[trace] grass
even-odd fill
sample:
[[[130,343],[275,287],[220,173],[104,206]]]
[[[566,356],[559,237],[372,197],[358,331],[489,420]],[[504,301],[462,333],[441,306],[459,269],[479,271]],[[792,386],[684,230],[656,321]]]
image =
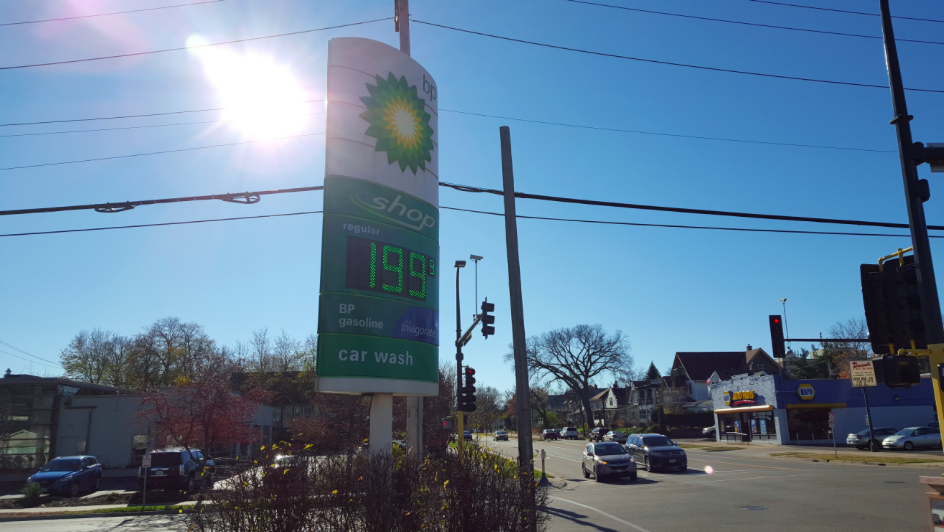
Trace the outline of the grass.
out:
[[[944,462],[944,459],[929,457],[900,457],[867,455],[851,454],[839,454],[838,457],[832,453],[785,452],[773,453],[767,456],[780,456],[794,458],[798,458],[827,461],[849,461],[869,463],[933,463]]]
[[[45,515],[53,515],[57,516],[66,515],[99,514],[122,513],[133,513],[163,511],[175,511],[192,510],[194,506],[170,505],[158,505],[156,506],[147,506],[142,509],[140,506],[132,506],[112,508],[74,511],[69,511],[49,513],[45,512],[41,514],[34,512],[29,512],[29,509],[24,509],[23,513],[30,516]],[[22,517],[22,514],[11,514],[3,517]],[[2,517],[0,517],[0,521],[2,521]]]
[[[697,449],[709,451],[726,451],[741,450],[745,447],[725,446],[709,446],[703,445],[683,444],[679,444],[679,447],[687,449]]]

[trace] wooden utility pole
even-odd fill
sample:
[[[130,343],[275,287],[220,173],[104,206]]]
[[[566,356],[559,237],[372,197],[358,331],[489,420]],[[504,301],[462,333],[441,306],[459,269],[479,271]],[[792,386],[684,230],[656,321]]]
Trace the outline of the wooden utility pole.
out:
[[[516,398],[519,462],[519,468],[527,471],[529,475],[533,473],[533,450],[530,417],[529,382],[523,309],[516,217],[513,168],[510,138],[510,129],[503,125],[500,130],[504,202],[505,229],[509,282],[516,385]]]

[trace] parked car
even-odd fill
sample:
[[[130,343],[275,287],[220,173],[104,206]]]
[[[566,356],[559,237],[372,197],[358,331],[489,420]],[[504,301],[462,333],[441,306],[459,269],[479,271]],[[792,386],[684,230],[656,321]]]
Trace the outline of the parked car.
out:
[[[577,427],[563,427],[560,432],[560,437],[563,439],[573,439],[575,440],[579,438],[579,433]]]
[[[716,427],[715,425],[703,428],[702,432],[704,437],[709,438],[715,438],[716,436]]]
[[[939,422],[937,421],[931,421],[933,422],[929,422],[927,426],[931,428],[938,428],[939,430]]]
[[[635,481],[637,477],[636,463],[633,457],[621,444],[611,442],[587,444],[583,453],[582,470],[585,478],[590,478],[591,474],[598,483],[603,477],[611,475],[620,476],[628,475],[631,481]]]
[[[48,462],[38,471],[27,479],[27,483],[34,482],[38,483],[44,491],[53,494],[61,494],[76,497],[83,491],[87,490],[93,492],[99,489],[102,476],[102,467],[95,457],[91,456],[80,455],[78,456],[58,457]]]
[[[609,430],[605,428],[594,428],[591,432],[589,436],[590,441],[602,441],[603,437]]]
[[[684,450],[678,448],[677,444],[664,435],[654,434],[630,435],[627,442],[627,449],[634,457],[636,462],[644,465],[647,471],[651,472],[658,468],[675,468],[684,473],[687,469],[687,456]]]
[[[506,432],[504,431],[497,431],[494,433],[493,440],[496,441],[508,441],[508,436]]]
[[[604,437],[604,441],[613,442],[624,444],[627,442],[627,436],[623,432],[619,431],[608,431]]]
[[[855,433],[851,433],[847,436],[846,445],[853,445],[858,449],[865,449],[869,448],[869,428]],[[884,439],[898,432],[898,429],[892,428],[879,428],[873,429],[875,438],[874,441],[875,446],[881,446]]]
[[[890,449],[902,449],[909,451],[916,448],[927,447],[940,447],[942,441],[939,429],[926,427],[909,427],[901,430],[892,435],[885,438],[882,444],[883,448]]]
[[[465,440],[472,441],[472,435],[470,431],[466,430],[465,430],[463,434],[463,439]]]
[[[542,440],[557,440],[559,437],[559,433],[554,429],[544,429],[542,436]]]
[[[215,465],[212,459],[207,458],[200,449],[191,449],[173,448],[171,449],[155,450],[150,453],[151,464],[149,468],[140,467],[138,473],[138,485],[143,488],[146,475],[148,488],[193,492],[200,487],[212,488],[213,484],[212,472]]]

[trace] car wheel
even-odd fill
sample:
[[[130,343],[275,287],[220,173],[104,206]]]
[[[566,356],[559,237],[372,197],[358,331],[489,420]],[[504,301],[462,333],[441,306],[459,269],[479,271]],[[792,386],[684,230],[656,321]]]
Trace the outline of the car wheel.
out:
[[[590,474],[586,468],[586,467],[583,463],[582,466],[582,471],[585,479],[586,479],[590,478]]]
[[[97,476],[95,480],[91,489],[91,492],[96,492],[100,490],[101,482],[101,476]]]
[[[630,473],[629,476],[630,481],[636,481],[638,477],[637,472],[634,471]]]
[[[187,493],[191,493],[195,491],[195,483],[193,477],[189,477],[186,486],[185,490]]]
[[[681,473],[685,473],[687,470],[687,466],[680,466],[679,468],[678,466],[678,471]]]
[[[653,467],[648,457],[646,457],[645,460],[645,468],[647,472],[652,472],[654,468]]]
[[[914,444],[911,442],[909,441],[904,443],[904,448],[906,451],[910,451],[914,449]]]
[[[598,472],[595,466],[594,468],[593,475],[596,482],[600,482],[601,480],[601,476]]]
[[[80,489],[78,484],[79,483],[76,482],[72,483],[69,489],[69,496],[73,498],[77,497],[80,493]]]

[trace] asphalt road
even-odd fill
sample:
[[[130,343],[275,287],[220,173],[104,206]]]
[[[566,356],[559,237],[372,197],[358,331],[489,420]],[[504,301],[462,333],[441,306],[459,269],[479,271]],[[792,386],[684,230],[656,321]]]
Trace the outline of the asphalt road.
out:
[[[579,531],[608,531],[671,532],[718,530],[729,532],[765,530],[788,531],[914,531],[928,529],[924,486],[918,483],[918,476],[940,476],[944,470],[823,463],[766,458],[753,451],[711,452],[687,449],[689,470],[685,473],[670,471],[648,473],[640,468],[638,481],[625,479],[598,481],[583,478],[580,461],[586,442],[568,441],[547,442],[536,440],[534,446],[536,454],[543,448],[547,454],[546,471],[566,481],[566,487],[551,489],[550,511],[554,516],[550,530],[554,532]],[[517,440],[489,444],[514,457],[517,453]]]
[[[0,523],[0,531],[33,532],[108,532],[112,531],[121,532],[166,532],[184,530],[184,516],[170,515],[153,515],[151,516],[130,516],[68,519],[28,520],[5,523]]]

